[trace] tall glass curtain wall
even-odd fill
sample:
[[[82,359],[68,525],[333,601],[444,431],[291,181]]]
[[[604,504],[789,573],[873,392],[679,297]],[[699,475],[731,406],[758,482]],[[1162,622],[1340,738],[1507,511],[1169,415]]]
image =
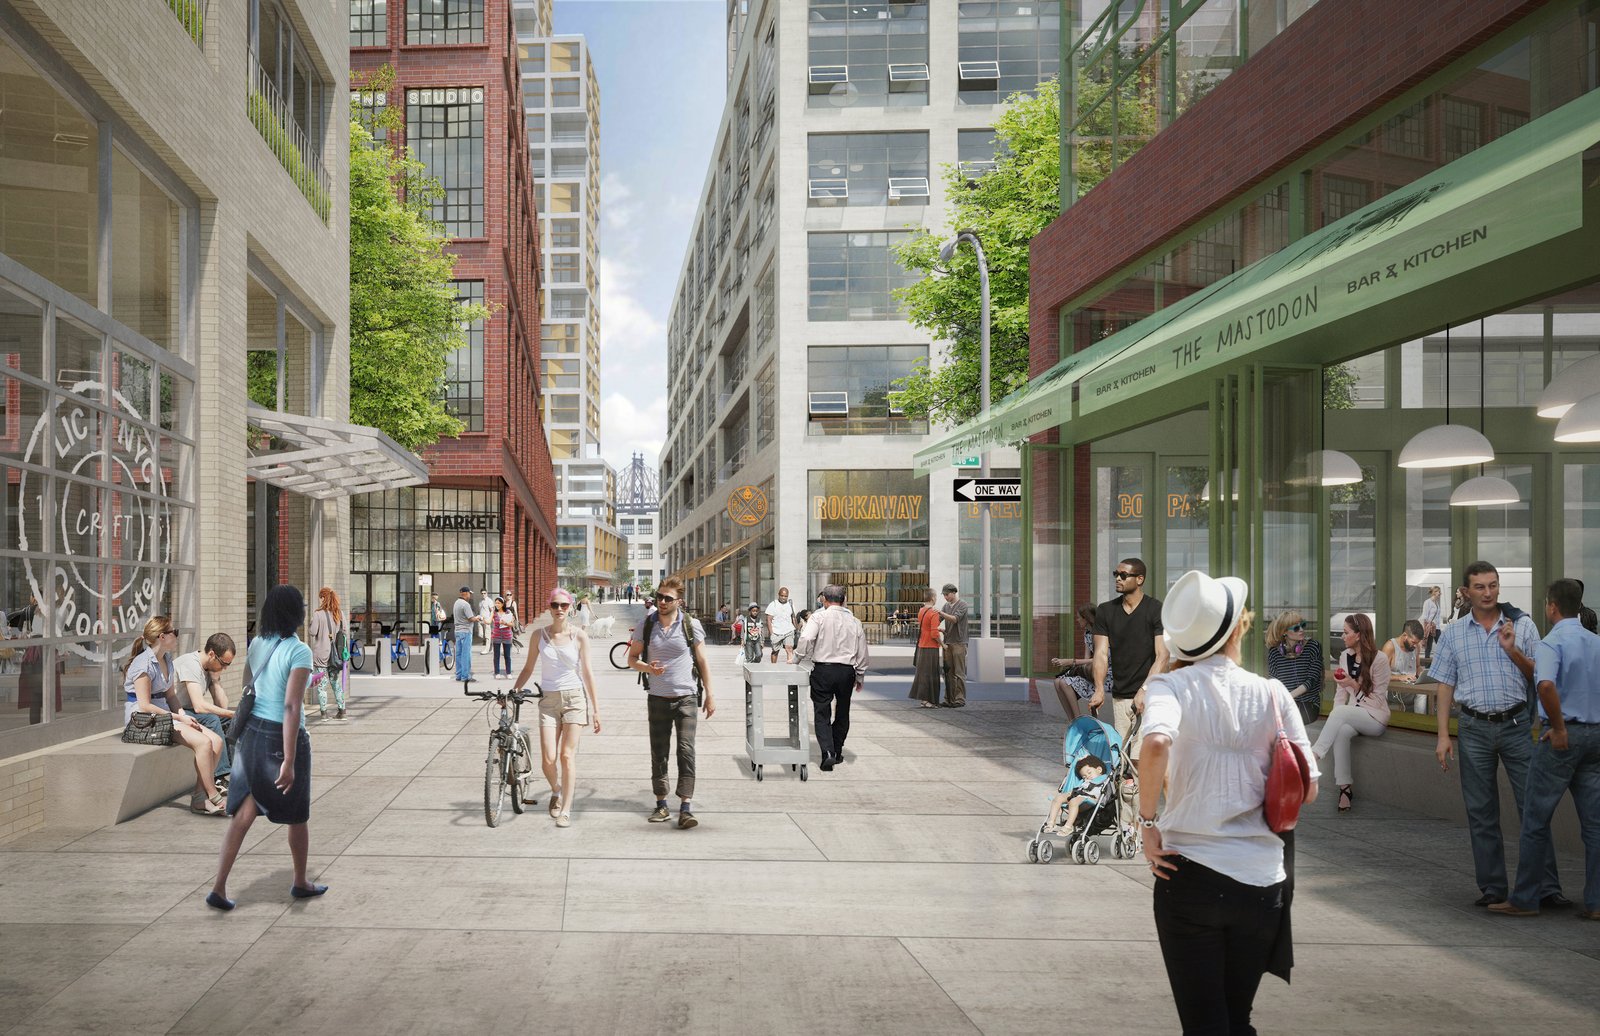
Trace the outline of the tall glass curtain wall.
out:
[[[0,156],[29,175],[8,177],[0,196],[0,486],[0,732],[112,707],[118,667],[149,616],[172,612],[193,590],[193,557],[180,549],[193,522],[192,367],[183,359],[182,296],[189,288],[180,263],[180,230],[193,211],[176,203],[122,148],[111,126],[93,121],[4,36],[0,40]],[[101,218],[109,218],[109,238],[100,236]]]

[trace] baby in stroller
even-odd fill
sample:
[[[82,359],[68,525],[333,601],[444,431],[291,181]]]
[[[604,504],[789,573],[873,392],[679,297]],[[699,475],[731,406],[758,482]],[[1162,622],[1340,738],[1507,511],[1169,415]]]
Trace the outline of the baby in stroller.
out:
[[[1086,754],[1075,763],[1072,772],[1076,779],[1069,790],[1059,791],[1052,801],[1049,814],[1059,818],[1060,822],[1048,829],[1054,834],[1068,836],[1077,828],[1079,818],[1085,805],[1089,805],[1091,813],[1099,807],[1109,786],[1106,763],[1093,754]]]

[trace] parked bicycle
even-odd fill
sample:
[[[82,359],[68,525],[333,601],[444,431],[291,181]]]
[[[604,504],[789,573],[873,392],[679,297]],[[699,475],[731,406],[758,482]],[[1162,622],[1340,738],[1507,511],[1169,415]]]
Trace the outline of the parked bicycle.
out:
[[[536,682],[533,690],[507,689],[464,692],[467,696],[498,704],[498,713],[486,704],[485,715],[489,731],[488,752],[485,766],[484,809],[486,822],[491,828],[498,826],[507,792],[511,791],[512,808],[516,814],[523,814],[526,805],[537,804],[537,798],[531,795],[534,777],[533,754],[528,727],[520,724],[521,703],[542,697],[542,690]]]
[[[454,637],[453,630],[445,629],[436,638],[438,642],[438,655],[442,668],[446,671],[452,670],[454,665]]]
[[[403,635],[403,625],[397,624],[392,631],[390,649],[391,663],[402,671],[408,670],[410,655],[409,646],[405,641]]]
[[[365,659],[362,645],[359,639],[352,637],[349,642],[349,664],[352,671],[358,672],[362,671]]]

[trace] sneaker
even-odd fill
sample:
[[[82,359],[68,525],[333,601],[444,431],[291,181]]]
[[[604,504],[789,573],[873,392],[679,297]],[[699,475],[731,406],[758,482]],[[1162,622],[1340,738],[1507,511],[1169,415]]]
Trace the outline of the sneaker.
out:
[[[558,828],[569,828],[571,825],[570,814],[563,812],[556,817],[555,824]]]
[[[669,809],[663,805],[655,808],[648,818],[648,822],[657,823],[669,821],[671,815]]]
[[[339,720],[346,720],[346,712],[345,708],[341,707],[337,709],[334,719]]]
[[[690,829],[697,826],[698,820],[692,812],[686,810],[681,812],[679,816],[678,827],[681,829]]]

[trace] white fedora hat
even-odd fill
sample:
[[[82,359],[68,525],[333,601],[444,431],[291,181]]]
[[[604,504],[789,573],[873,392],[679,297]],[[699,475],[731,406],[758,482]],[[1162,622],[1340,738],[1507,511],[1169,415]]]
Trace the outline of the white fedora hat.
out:
[[[1235,577],[1213,578],[1197,569],[1183,575],[1171,589],[1162,604],[1162,621],[1169,654],[1180,661],[1198,661],[1212,655],[1225,644],[1244,612],[1248,593],[1248,583]]]

